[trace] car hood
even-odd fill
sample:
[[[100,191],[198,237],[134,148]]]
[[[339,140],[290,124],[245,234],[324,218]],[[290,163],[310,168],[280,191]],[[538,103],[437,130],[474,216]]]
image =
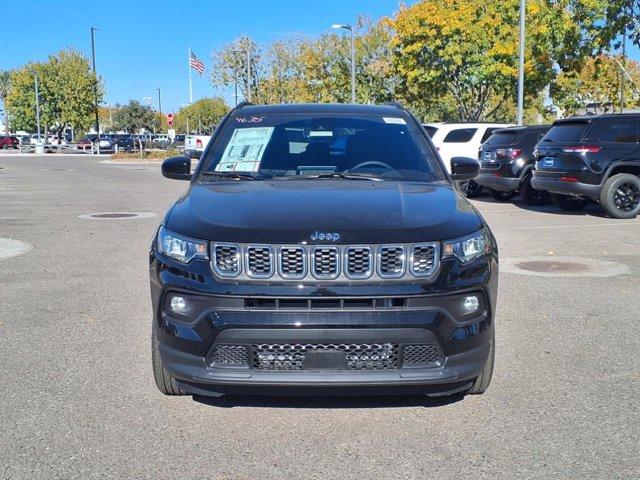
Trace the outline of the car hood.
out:
[[[440,240],[465,235],[482,227],[482,219],[468,201],[455,192],[451,185],[384,181],[332,180],[222,181],[204,184],[192,184],[189,189],[176,203],[165,219],[166,226],[173,231],[197,238],[227,242],[294,243],[328,243],[310,239],[314,232],[338,233],[340,237],[338,243],[367,244]]]

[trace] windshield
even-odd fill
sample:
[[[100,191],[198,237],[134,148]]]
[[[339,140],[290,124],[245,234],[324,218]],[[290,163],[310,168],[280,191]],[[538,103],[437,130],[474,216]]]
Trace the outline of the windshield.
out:
[[[517,131],[501,131],[492,134],[484,144],[488,146],[499,145],[509,145],[514,144],[519,137],[521,132]]]
[[[259,177],[290,179],[294,178],[373,177],[380,179],[422,181],[430,182],[444,180],[444,175],[426,139],[413,120],[403,117],[384,117],[380,115],[354,115],[272,114],[270,115],[245,117],[241,116],[229,118],[211,148],[207,152],[201,172],[207,179],[218,177],[225,178],[237,172],[236,178]]]

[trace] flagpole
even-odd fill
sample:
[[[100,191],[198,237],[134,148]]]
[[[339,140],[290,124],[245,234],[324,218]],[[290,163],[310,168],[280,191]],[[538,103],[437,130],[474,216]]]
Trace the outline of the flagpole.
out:
[[[188,58],[189,78],[189,103],[191,104],[193,103],[192,82],[192,77],[191,56],[191,51],[189,47],[188,54]]]

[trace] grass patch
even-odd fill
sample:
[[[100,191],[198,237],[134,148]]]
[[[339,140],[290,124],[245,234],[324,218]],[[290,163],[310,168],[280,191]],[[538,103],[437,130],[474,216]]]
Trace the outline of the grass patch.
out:
[[[142,152],[121,152],[115,153],[110,156],[110,159],[114,161],[124,161],[128,162],[143,161],[161,161],[169,157],[182,155],[178,149],[172,149],[170,150],[146,150]]]

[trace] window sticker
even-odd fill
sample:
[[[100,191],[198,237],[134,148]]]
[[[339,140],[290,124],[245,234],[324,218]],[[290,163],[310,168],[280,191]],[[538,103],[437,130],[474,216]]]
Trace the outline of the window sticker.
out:
[[[219,163],[215,167],[215,171],[225,171],[258,172],[262,157],[273,133],[274,127],[251,127],[249,128],[241,128],[235,129]]]
[[[309,137],[332,137],[334,132],[330,131],[320,130],[318,131],[309,131]]]
[[[393,124],[406,125],[406,123],[405,119],[398,117],[383,117],[383,121],[388,124]]]

